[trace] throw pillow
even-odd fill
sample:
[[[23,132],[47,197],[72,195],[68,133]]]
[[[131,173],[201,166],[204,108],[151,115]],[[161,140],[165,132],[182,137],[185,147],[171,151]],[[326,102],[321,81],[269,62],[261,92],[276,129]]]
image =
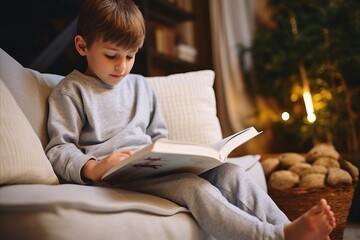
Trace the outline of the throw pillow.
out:
[[[40,141],[26,117],[19,107],[17,103],[12,95],[1,79],[0,80],[0,163],[0,185],[17,184],[57,184],[58,180],[45,154]]]
[[[161,106],[163,114],[168,125],[169,133],[169,139],[195,143],[209,145],[221,140],[222,136],[219,120],[217,116],[216,101],[213,87],[215,74],[211,69],[191,72],[174,74],[168,76],[152,77],[147,78],[155,90]]]
[[[44,148],[48,142],[48,138],[46,128],[46,124],[48,112],[48,106],[47,99],[50,92],[55,83],[52,82],[45,78],[41,73],[24,67],[2,49],[0,49],[0,77],[6,86],[10,91],[21,109],[27,118],[36,133],[42,142]]]

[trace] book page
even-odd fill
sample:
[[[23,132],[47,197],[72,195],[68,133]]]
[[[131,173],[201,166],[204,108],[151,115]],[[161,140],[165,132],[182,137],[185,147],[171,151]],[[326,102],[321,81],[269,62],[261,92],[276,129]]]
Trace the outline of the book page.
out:
[[[210,146],[219,151],[220,157],[223,162],[226,161],[227,156],[237,147],[241,145],[249,140],[254,137],[261,133],[261,132],[257,131],[254,127],[250,127],[227,137],[216,143]]]
[[[221,162],[209,157],[190,155],[169,154],[157,153],[149,153],[142,158],[136,161],[129,163],[113,172],[105,175],[102,180],[115,183],[126,182],[134,180],[139,179],[150,177],[154,177],[178,173],[192,173],[197,175],[201,173],[217,166],[221,164]]]
[[[113,167],[105,173],[102,179],[112,178],[112,176],[118,175],[123,180],[134,179],[147,176],[152,176],[160,174],[168,174],[176,172],[190,172],[198,174],[220,164],[219,152],[211,147],[188,143],[172,141],[170,140],[160,139],[152,144],[136,152]]]

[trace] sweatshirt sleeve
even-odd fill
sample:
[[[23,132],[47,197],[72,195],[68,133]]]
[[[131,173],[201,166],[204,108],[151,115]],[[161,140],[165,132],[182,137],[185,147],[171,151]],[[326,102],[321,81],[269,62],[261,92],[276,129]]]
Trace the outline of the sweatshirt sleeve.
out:
[[[50,140],[45,150],[48,157],[56,173],[69,182],[74,182],[82,184],[86,184],[81,177],[81,169],[88,160],[95,157],[85,155],[78,147],[79,135],[85,121],[82,107],[78,100],[70,96],[70,94],[63,93],[55,89],[52,93],[49,98],[48,134]]]
[[[155,141],[162,138],[166,138],[168,137],[168,133],[167,126],[165,119],[163,116],[162,111],[160,104],[152,87],[148,82],[145,83],[147,83],[150,94],[149,93],[150,98],[151,108],[152,109],[150,119],[149,125],[147,129],[147,134],[151,137],[152,141]]]

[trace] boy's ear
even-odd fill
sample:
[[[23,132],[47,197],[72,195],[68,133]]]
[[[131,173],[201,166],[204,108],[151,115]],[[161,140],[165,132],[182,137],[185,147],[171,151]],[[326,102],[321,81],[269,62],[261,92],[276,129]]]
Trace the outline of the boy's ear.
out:
[[[86,43],[84,39],[81,35],[76,35],[74,39],[75,43],[75,47],[78,52],[81,56],[85,56],[86,54]]]

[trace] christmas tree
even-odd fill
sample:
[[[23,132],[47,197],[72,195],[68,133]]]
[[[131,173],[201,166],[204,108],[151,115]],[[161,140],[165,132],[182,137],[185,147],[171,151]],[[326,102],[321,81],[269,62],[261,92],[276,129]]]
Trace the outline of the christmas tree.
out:
[[[276,104],[276,108],[289,114],[289,120],[279,118],[272,125],[277,135],[281,134],[294,140],[296,151],[307,150],[316,142],[330,142],[338,149],[343,152],[359,153],[359,135],[360,123],[359,119],[360,101],[360,0],[305,0],[301,1],[269,0],[268,4],[272,12],[272,22],[266,26],[260,25],[253,42],[252,51],[254,62],[255,77],[260,94],[268,99],[272,99]],[[281,111],[275,114],[281,115]],[[307,106],[303,103],[307,101]]]

